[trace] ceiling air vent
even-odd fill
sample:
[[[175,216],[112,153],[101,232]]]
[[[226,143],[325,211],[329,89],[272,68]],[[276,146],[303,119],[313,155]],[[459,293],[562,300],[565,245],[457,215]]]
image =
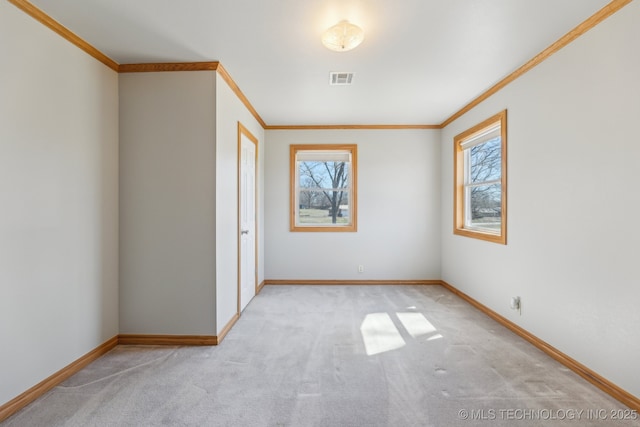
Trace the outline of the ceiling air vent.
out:
[[[329,81],[330,85],[348,85],[352,84],[354,73],[352,72],[330,72],[330,79]]]

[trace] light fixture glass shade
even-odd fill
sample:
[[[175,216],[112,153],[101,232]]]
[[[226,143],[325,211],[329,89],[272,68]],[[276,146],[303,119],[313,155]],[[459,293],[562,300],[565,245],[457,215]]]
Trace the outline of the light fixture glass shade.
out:
[[[339,52],[348,51],[358,46],[364,40],[364,31],[358,26],[350,23],[346,20],[344,20],[326,30],[322,37],[322,42],[328,49]]]

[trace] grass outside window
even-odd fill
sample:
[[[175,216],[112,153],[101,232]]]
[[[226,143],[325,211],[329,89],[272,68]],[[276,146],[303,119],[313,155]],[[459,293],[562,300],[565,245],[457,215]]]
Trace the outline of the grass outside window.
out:
[[[357,146],[350,144],[346,145],[336,144],[323,144],[319,145],[290,145],[290,231],[330,232],[356,231],[357,217]]]
[[[505,110],[454,137],[454,234],[470,237],[502,244],[506,244],[506,234],[507,158],[507,112]]]

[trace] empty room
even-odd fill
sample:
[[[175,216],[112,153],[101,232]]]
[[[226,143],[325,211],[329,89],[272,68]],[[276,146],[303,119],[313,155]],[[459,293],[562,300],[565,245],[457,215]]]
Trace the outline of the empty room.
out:
[[[640,148],[635,126],[640,114],[640,5],[637,0],[267,0],[158,2],[153,0],[0,0],[0,426],[307,426],[640,425],[640,278],[638,271],[640,232],[633,219],[640,208],[640,192],[635,185]]]

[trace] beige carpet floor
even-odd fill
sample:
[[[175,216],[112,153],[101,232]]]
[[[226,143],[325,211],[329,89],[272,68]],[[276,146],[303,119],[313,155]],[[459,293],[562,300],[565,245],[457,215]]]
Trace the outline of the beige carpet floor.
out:
[[[97,426],[368,426],[639,426],[640,420],[614,420],[614,415],[625,415],[627,408],[440,286],[266,286],[248,307],[224,341],[218,347],[171,347],[119,346],[3,423],[2,427]]]

